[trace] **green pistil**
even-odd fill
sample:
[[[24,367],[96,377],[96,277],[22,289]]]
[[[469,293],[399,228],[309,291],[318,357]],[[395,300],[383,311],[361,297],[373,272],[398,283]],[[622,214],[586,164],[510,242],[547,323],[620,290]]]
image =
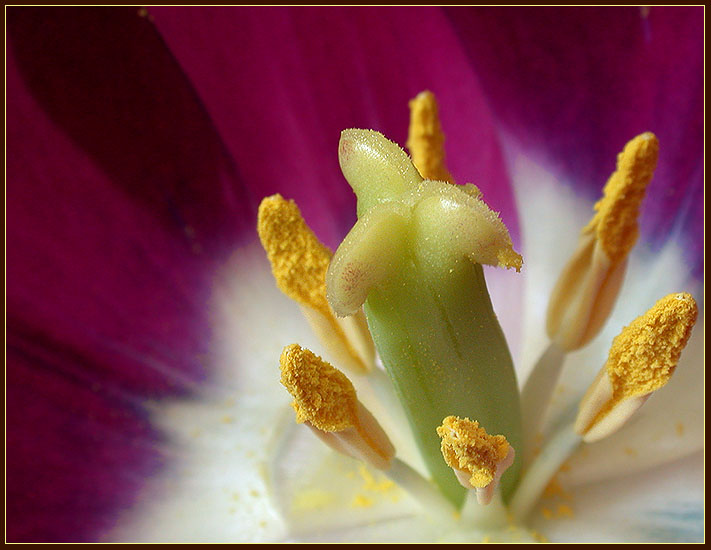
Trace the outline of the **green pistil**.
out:
[[[490,301],[481,264],[520,268],[521,258],[513,250],[508,232],[499,218],[480,199],[478,190],[422,179],[403,150],[376,132],[350,129],[343,133],[338,155],[343,173],[358,197],[358,221],[335,253],[326,279],[329,304],[338,315],[352,315],[364,304],[369,327],[381,358],[392,379],[434,482],[451,502],[460,507],[466,494],[442,456],[436,429],[450,414],[476,420],[491,434],[503,434],[515,449],[521,449],[521,418],[518,390],[510,353]],[[517,480],[519,460],[502,477],[503,497],[507,500]]]

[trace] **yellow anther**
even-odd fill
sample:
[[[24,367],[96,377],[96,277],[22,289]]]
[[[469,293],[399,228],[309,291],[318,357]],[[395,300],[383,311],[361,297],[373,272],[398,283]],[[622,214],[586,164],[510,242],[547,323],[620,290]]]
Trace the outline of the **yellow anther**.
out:
[[[609,179],[604,188],[604,195],[596,204],[594,208],[596,212],[584,232],[595,232],[598,240],[613,264],[620,262],[626,257],[638,238],[638,215],[640,204],[645,194],[646,188],[653,176],[657,163],[659,151],[659,142],[652,132],[646,132],[629,141],[618,156],[616,170]]]
[[[338,363],[358,372],[371,370],[374,354],[374,348],[361,313],[348,320],[338,320],[333,313],[326,298],[325,277],[333,253],[320,242],[313,232],[306,224],[295,202],[276,194],[262,200],[258,213],[258,234],[269,259],[278,288],[289,297],[301,305],[304,314],[319,338]]]
[[[280,357],[281,381],[295,399],[292,405],[296,413],[297,422],[306,424],[325,443],[338,452],[361,460],[378,469],[388,469],[395,454],[395,450],[382,428],[371,414],[358,400],[353,385],[345,375],[309,350],[302,348],[295,343],[284,348]]]
[[[615,302],[623,281],[627,265],[626,259],[638,236],[638,225],[637,221],[640,205],[657,163],[659,148],[657,140],[653,133],[647,132],[631,140],[618,156],[617,167],[605,186],[603,196],[595,205],[595,214],[587,226],[582,230],[577,249],[564,269],[552,293],[548,309],[546,326],[549,337],[563,350],[570,351],[581,348],[595,337],[606,321]]]
[[[585,441],[594,441],[608,435],[622,426],[653,392],[666,385],[674,371],[682,351],[689,339],[698,314],[696,302],[689,293],[676,293],[662,298],[646,313],[633,321],[613,341],[607,362],[581,403],[575,431],[585,436]]]
[[[433,93],[425,90],[409,102],[410,112],[410,122],[407,146],[409,150],[414,164],[422,176],[426,179],[455,183],[445,164],[444,139],[439,119],[437,102]]]
[[[259,207],[257,227],[260,239],[272,266],[272,270],[278,286],[285,294],[302,305],[315,309],[325,315],[329,315],[330,311],[325,295],[325,276],[332,254],[330,250],[322,244],[307,225],[294,201],[285,199],[278,194],[263,199]]]
[[[357,397],[352,384],[345,375],[308,350],[294,344],[284,348],[280,358],[281,382],[295,399],[292,405],[296,413],[297,422],[302,423],[307,421],[318,429],[328,432],[338,432],[357,425]]]
[[[698,314],[696,302],[689,293],[670,294],[661,299],[646,313],[632,322],[613,341],[606,366],[608,375],[613,387],[614,403],[626,398],[650,393],[664,386],[672,375],[682,351],[689,339]]]
[[[508,455],[510,446],[506,439],[503,435],[489,436],[484,429],[480,427],[478,422],[451,416],[447,416],[443,421],[443,425],[437,428],[437,433],[442,439],[441,449],[445,460],[452,469],[470,474],[469,483],[476,488],[484,488],[494,480],[497,473],[497,468]]]

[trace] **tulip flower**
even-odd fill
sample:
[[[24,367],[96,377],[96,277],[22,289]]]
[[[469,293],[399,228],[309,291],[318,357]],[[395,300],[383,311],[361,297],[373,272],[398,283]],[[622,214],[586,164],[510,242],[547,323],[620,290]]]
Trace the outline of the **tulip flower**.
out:
[[[96,8],[11,8],[7,8],[6,101],[6,531],[7,541],[58,542],[104,541],[258,542],[291,541],[403,542],[513,540],[664,542],[703,541],[703,8]],[[311,303],[296,303],[280,292],[257,234],[257,209],[263,198],[279,195],[297,205],[308,229],[326,250],[335,251],[363,212],[339,167],[339,135],[352,127],[376,131],[409,151],[425,179],[474,184],[506,228],[512,248],[524,258],[520,271],[483,267],[492,307],[508,346],[518,385],[522,388],[556,337],[546,332],[546,313],[553,288],[573,253],[626,143],[649,131],[659,140],[658,160],[639,207],[638,238],[625,259],[625,273],[605,321],[582,347],[558,353],[554,388],[533,437],[541,452],[516,451],[512,467],[499,459],[471,467],[470,450],[457,448],[471,478],[489,467],[473,488],[455,487],[467,504],[446,517],[433,512],[439,491],[408,420],[379,365],[348,371],[360,407],[392,443],[402,475],[392,480],[381,470],[323,443],[342,438],[329,432],[322,438],[295,420],[291,397],[280,383],[279,358],[285,346],[295,343],[330,361],[333,354],[303,317],[316,311]],[[679,293],[696,301],[699,317],[665,387],[634,396],[636,411],[595,443],[572,429],[580,405],[594,425],[599,413],[585,396],[618,339],[661,298]],[[423,150],[442,148],[446,170],[425,175],[408,143],[408,101],[430,89],[438,100],[441,129]],[[469,415],[494,438],[505,431]],[[502,473],[509,496],[492,485]],[[475,493],[484,488],[488,506],[478,505]],[[332,323],[323,305],[319,327]],[[458,477],[445,464],[436,475]]]

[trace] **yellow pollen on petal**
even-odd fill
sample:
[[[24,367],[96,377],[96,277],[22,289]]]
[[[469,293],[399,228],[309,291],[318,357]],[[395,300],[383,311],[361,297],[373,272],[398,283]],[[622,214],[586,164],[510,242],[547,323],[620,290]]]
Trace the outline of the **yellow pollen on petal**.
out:
[[[554,476],[550,481],[546,487],[543,496],[546,498],[560,497],[561,498],[569,498],[572,496],[566,492],[557,477],[558,476]]]
[[[395,483],[391,480],[384,477],[379,481],[377,481],[375,476],[370,472],[364,464],[358,464],[358,471],[364,482],[363,489],[367,491],[384,494],[396,488]]]
[[[357,508],[367,508],[372,507],[374,503],[372,499],[366,496],[361,494],[357,494],[352,501],[351,506]]]
[[[434,94],[429,91],[423,91],[409,102],[410,112],[410,121],[407,147],[410,152],[413,163],[423,178],[427,179],[454,183],[454,179],[446,168],[444,148],[444,134],[442,133],[437,104]]]
[[[484,428],[479,427],[478,421],[472,421],[467,418],[463,419],[453,416],[448,416],[443,421],[443,425],[437,428],[437,433],[442,439],[441,448],[444,459],[451,468],[466,472],[471,476],[470,482],[473,487],[484,488],[494,480],[498,463],[505,459],[509,451],[509,444],[503,435],[492,436],[487,434]]]
[[[357,426],[357,400],[354,387],[345,375],[308,350],[293,344],[284,348],[280,358],[281,382],[295,399],[292,405],[296,413],[297,422],[302,423],[307,421],[317,428],[326,432],[338,432]]]
[[[259,207],[257,230],[271,266],[278,287],[284,294],[304,307],[304,313],[319,337],[330,352],[334,353],[340,364],[346,364],[361,372],[366,372],[371,369],[362,358],[370,356],[372,343],[369,336],[361,343],[362,351],[358,352],[335,316],[326,298],[326,275],[332,255],[331,250],[321,243],[305,222],[296,203],[277,194],[263,199]],[[364,338],[363,333],[367,334],[364,321],[359,325],[360,320],[357,315],[352,321],[351,336]],[[312,309],[316,314],[307,311]]]
[[[557,508],[557,516],[560,517],[567,517],[571,518],[574,517],[574,512],[572,508],[566,504],[559,504]]]
[[[629,447],[625,447],[623,450],[625,454],[631,457],[637,457],[638,455],[637,451],[633,448]]]
[[[323,510],[333,505],[335,498],[334,494],[318,489],[308,489],[296,493],[292,496],[291,509],[298,512],[303,511]]]
[[[604,187],[603,196],[595,205],[595,214],[589,224],[584,228],[583,233],[594,232],[603,249],[614,265],[625,259],[638,238],[638,218],[639,208],[647,187],[653,176],[658,161],[659,144],[655,135],[649,131],[636,137],[627,143],[617,160],[617,168]]]

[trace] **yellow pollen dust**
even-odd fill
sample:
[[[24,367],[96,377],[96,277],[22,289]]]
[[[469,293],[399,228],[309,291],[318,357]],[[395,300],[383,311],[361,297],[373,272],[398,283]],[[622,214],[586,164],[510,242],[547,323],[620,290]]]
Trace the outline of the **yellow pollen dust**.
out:
[[[594,206],[595,214],[589,224],[583,229],[584,233],[595,231],[597,238],[613,265],[623,260],[634,245],[638,237],[638,226],[637,222],[640,204],[644,197],[646,188],[653,176],[658,161],[659,144],[655,135],[649,131],[636,137],[627,143],[617,160],[617,168],[604,187],[603,196]]]
[[[281,382],[296,400],[291,404],[296,412],[296,422],[302,423],[307,421],[320,430],[328,432],[339,432],[357,425],[357,400],[354,387],[345,375],[307,349],[302,348],[295,343],[284,348],[280,358]]]
[[[672,375],[682,351],[689,339],[698,314],[697,304],[689,293],[675,293],[660,299],[651,309],[628,325],[613,341],[605,368],[613,389],[613,396],[610,402],[598,415],[594,423],[622,400],[632,397],[646,395],[664,386]]]
[[[321,243],[306,224],[295,202],[277,194],[263,199],[259,207],[257,229],[261,241],[272,267],[272,272],[281,291],[302,305],[310,307],[327,316],[331,315],[325,295],[325,277],[332,254],[330,250]]]
[[[497,464],[505,459],[509,451],[509,444],[503,435],[489,436],[484,428],[479,427],[479,422],[448,415],[443,421],[443,425],[437,428],[437,433],[442,439],[441,450],[446,462],[451,468],[469,473],[471,475],[470,482],[473,487],[483,488],[490,484],[495,477]]]
[[[429,91],[423,91],[409,102],[410,112],[410,121],[407,147],[410,152],[413,163],[424,179],[442,181],[454,183],[454,179],[446,168],[444,148],[444,139],[439,118],[437,102],[433,93]]]
[[[366,496],[361,494],[357,494],[351,503],[351,506],[355,508],[367,508],[372,507],[374,503],[372,499]]]

